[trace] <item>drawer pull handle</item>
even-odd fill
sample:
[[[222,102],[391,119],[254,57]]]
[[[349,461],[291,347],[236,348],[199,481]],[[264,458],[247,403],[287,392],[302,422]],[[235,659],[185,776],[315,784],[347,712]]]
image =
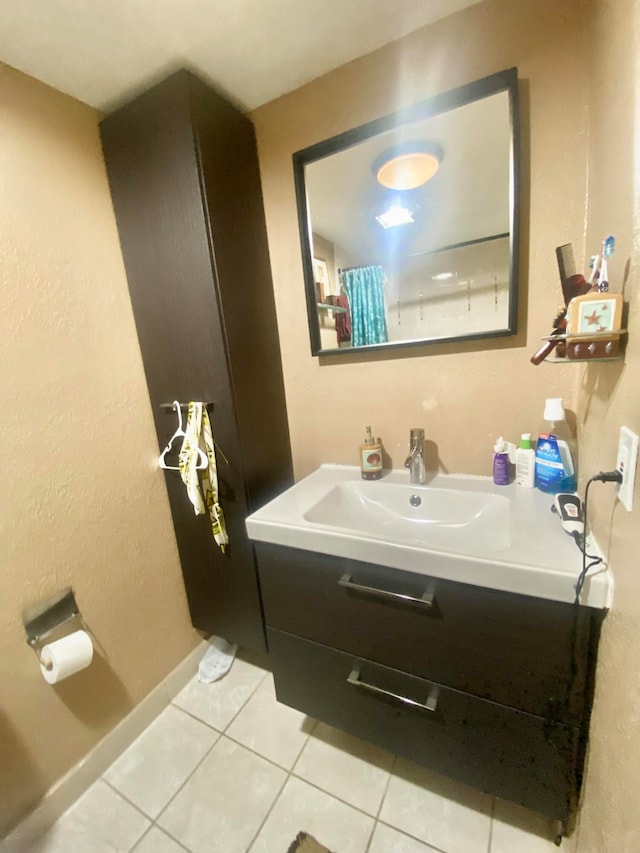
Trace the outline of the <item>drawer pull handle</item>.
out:
[[[439,693],[438,687],[434,686],[431,690],[426,702],[422,703],[405,696],[391,692],[372,684],[360,680],[360,668],[354,665],[347,679],[347,683],[354,686],[384,697],[390,698],[402,704],[432,713],[436,713]]]
[[[374,587],[353,583],[351,574],[345,572],[338,582],[338,586],[359,592],[383,598],[387,598],[397,601],[426,608],[433,608],[435,604],[435,596],[433,591],[427,587],[421,597],[412,596],[407,594],[398,593]]]

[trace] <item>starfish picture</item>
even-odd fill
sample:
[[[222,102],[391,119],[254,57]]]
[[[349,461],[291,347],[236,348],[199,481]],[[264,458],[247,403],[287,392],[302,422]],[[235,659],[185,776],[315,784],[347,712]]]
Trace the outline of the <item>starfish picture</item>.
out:
[[[591,315],[583,315],[589,326],[599,324],[601,320],[601,314],[598,314],[595,308]]]

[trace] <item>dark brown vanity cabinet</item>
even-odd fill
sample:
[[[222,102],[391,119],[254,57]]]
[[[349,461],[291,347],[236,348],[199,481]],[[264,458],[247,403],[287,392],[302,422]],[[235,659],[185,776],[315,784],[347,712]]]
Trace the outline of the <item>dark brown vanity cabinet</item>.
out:
[[[263,543],[256,543],[271,661],[279,700],[322,720],[440,772],[566,823],[577,802],[587,737],[597,642],[602,615],[600,611],[408,573],[369,564]]]
[[[253,649],[266,648],[255,556],[245,531],[244,518],[292,484],[292,471],[280,353],[254,130],[250,120],[191,74],[182,70],[107,117],[101,124],[102,142],[159,445],[162,449],[177,426],[176,414],[160,406],[175,401],[206,401],[216,441],[220,495],[230,539],[229,551],[223,555],[214,541],[207,516],[195,516],[178,472],[166,472],[166,482],[193,624],[204,631],[214,633]]]

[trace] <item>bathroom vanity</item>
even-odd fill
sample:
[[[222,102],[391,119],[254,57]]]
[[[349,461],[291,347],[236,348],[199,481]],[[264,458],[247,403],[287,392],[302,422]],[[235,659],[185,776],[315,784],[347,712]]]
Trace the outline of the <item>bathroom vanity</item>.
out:
[[[438,477],[428,486],[409,486],[405,472],[394,472],[376,483],[361,483],[357,468],[326,465],[246,520],[257,553],[270,656],[279,701],[444,774],[558,820],[565,826],[577,804],[586,748],[599,629],[612,593],[612,578],[606,567],[586,582],[581,605],[573,605],[573,586],[581,568],[581,555],[549,510],[552,499],[532,490],[497,487],[484,478]],[[421,499],[414,507],[408,498]]]

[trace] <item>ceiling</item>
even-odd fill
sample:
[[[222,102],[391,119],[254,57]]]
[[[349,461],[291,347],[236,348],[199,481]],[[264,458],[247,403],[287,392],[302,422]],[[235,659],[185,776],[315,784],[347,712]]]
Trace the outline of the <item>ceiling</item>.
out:
[[[106,113],[180,66],[190,67],[246,111],[259,106],[420,27],[480,1],[474,0],[272,0],[85,0],[10,0],[0,5],[0,60]]]

